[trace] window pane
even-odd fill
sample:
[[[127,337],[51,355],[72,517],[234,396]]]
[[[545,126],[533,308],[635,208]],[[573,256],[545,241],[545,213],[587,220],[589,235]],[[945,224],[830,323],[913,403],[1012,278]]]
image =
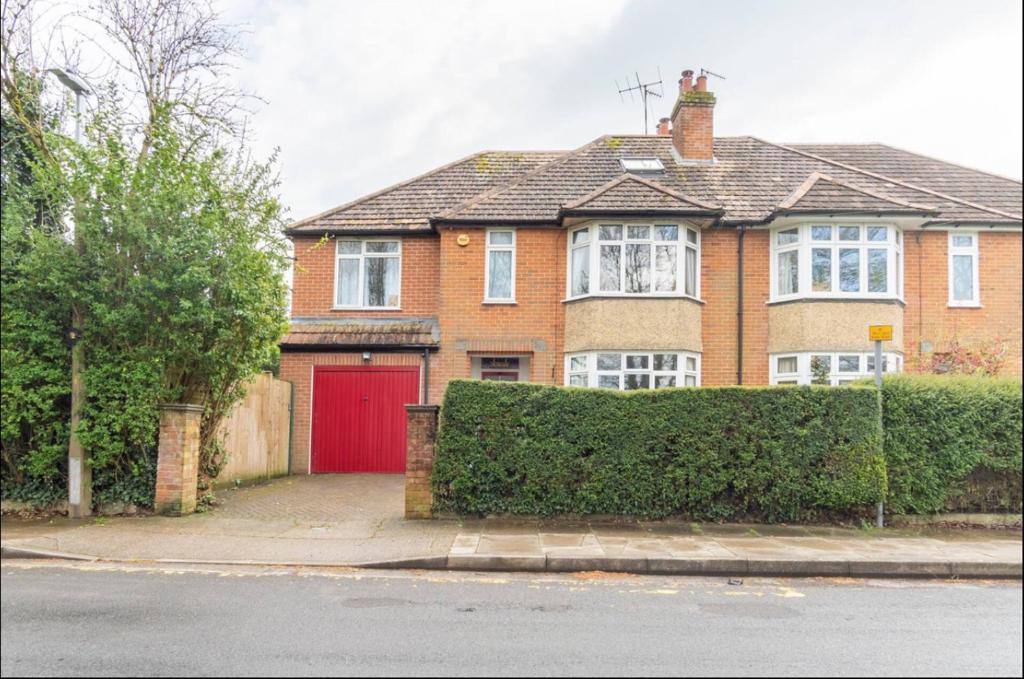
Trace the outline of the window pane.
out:
[[[685,375],[684,382],[685,386],[696,386],[697,383],[695,375]]]
[[[697,295],[696,286],[698,269],[697,260],[697,251],[687,246],[685,254],[685,294],[693,296]]]
[[[860,240],[860,227],[856,226],[841,226],[839,229],[839,239],[843,241],[855,241]]]
[[[498,231],[500,232],[489,232],[488,236],[491,245],[512,245],[514,240],[514,236],[512,232]]]
[[[830,241],[832,238],[832,226],[812,226],[812,240],[819,241]]]
[[[587,356],[575,356],[570,358],[570,371],[572,372],[585,371],[587,368]]]
[[[661,241],[677,241],[679,237],[678,230],[678,226],[672,225],[659,225],[654,227],[655,231],[654,238]]]
[[[625,293],[650,293],[651,279],[651,246],[647,244],[627,244],[625,255],[625,272],[626,286]]]
[[[676,371],[678,364],[678,358],[676,354],[654,354],[653,359],[653,369],[656,371]]]
[[[776,372],[780,374],[787,374],[796,373],[798,370],[798,358],[794,356],[782,357],[777,358],[777,368]]]
[[[588,386],[588,375],[584,374],[576,374],[570,375],[569,382],[570,386],[575,386],[584,387]]]
[[[953,235],[953,243],[954,247],[973,247],[973,236],[967,235],[968,236],[960,235]]]
[[[884,242],[888,240],[888,227],[867,227],[868,241]]]
[[[625,374],[625,390],[644,389],[650,388],[650,375],[645,373],[643,374]]]
[[[398,297],[399,277],[399,259],[394,257],[370,257],[365,259],[364,305],[371,307],[396,307],[399,303]]]
[[[860,250],[856,249],[840,249],[839,253],[840,261],[840,289],[844,292],[860,292]]]
[[[969,255],[953,255],[954,285],[954,300],[961,301],[971,301],[975,298],[974,291],[973,256]]]
[[[338,267],[338,282],[337,301],[340,306],[356,306],[360,303],[358,297],[359,291],[359,284],[358,280],[360,259],[353,259],[345,258],[339,260]]]
[[[813,384],[826,385],[830,383],[831,364],[831,356],[825,355],[811,356],[810,366],[811,370],[811,381]]]
[[[868,292],[885,293],[888,289],[888,268],[887,257],[888,251],[884,249],[868,249]]]
[[[695,357],[686,357],[686,370],[689,372],[695,372],[697,369],[697,362]]]
[[[366,241],[366,253],[397,253],[400,245],[395,241]]]
[[[826,292],[831,290],[832,272],[832,248],[813,248],[811,262],[812,270],[812,291],[817,292]]]
[[[633,240],[642,240],[650,238],[650,227],[646,226],[627,226],[627,238]]]
[[[517,357],[481,357],[481,368],[485,370],[518,370],[520,366],[520,359]]]
[[[838,371],[843,373],[858,372],[860,371],[860,357],[856,355],[840,355],[838,359]]]
[[[600,291],[621,291],[620,270],[621,245],[600,245]]]
[[[597,366],[598,370],[617,370],[621,369],[621,354],[598,354],[597,359]]]
[[[655,247],[656,253],[656,267],[655,290],[659,292],[674,292],[677,288],[677,247],[674,245],[659,245]]]
[[[359,241],[338,241],[338,254],[361,254],[362,243]]]
[[[620,387],[619,375],[598,375],[598,388],[604,388],[619,389]]]
[[[873,374],[875,370],[875,358],[873,354],[869,354],[866,358],[867,366],[866,371]],[[882,359],[882,372],[888,372],[889,370],[888,355],[883,354]]]
[[[649,366],[649,357],[646,355],[627,355],[626,360],[626,370],[646,370]]]
[[[589,246],[583,246],[572,249],[572,271],[571,292],[573,296],[585,294],[589,292],[589,265],[590,261],[589,252]]]
[[[676,386],[676,376],[671,376],[664,375],[660,376],[655,376],[655,388],[665,388],[672,387]]]
[[[605,225],[599,227],[599,240],[622,240],[622,225]]]
[[[575,231],[572,235],[572,245],[581,245],[589,242],[589,233],[588,229],[582,229]]]
[[[778,254],[778,295],[785,295],[794,294],[798,292],[798,286],[799,282],[798,273],[798,251],[793,250]]]
[[[799,242],[799,230],[795,228],[788,230],[777,232],[777,245],[782,246]]]
[[[698,240],[698,235],[696,231],[692,229],[687,229],[687,240],[688,242],[696,245]]]
[[[487,296],[491,299],[512,299],[512,252],[508,250],[494,251],[489,253],[489,276]]]

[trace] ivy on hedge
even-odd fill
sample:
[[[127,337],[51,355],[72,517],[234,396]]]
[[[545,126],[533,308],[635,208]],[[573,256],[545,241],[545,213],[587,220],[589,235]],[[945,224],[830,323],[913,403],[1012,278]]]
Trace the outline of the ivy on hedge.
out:
[[[938,376],[895,376],[886,379],[882,387],[885,446],[889,477],[888,510],[893,513],[928,513],[944,511],[1021,511],[1022,461],[1022,384],[1020,379]]]
[[[699,520],[746,518],[773,522],[805,519],[826,514],[864,512],[885,495],[886,487],[878,391],[870,387],[754,387],[669,389],[623,393],[613,391],[456,380],[449,384],[443,404],[432,482],[437,511],[465,514],[613,514],[661,517],[680,513]]]

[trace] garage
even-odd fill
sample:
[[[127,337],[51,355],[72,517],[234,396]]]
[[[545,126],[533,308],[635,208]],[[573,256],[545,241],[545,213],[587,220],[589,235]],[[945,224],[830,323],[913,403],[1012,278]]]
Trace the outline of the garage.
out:
[[[419,368],[414,366],[314,366],[313,373],[311,462],[311,473],[404,473],[406,465],[406,416],[405,405],[419,403]]]

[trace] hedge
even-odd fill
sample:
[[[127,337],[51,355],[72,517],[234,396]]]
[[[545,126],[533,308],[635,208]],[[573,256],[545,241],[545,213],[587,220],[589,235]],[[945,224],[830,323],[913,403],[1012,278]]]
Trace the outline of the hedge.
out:
[[[884,437],[889,479],[887,512],[912,514],[950,511],[1022,512],[1022,384],[1020,379],[938,376],[895,376],[886,379],[882,386]]]
[[[837,513],[847,515],[867,512],[886,492],[879,398],[874,387],[744,387],[669,389],[628,392],[458,380],[450,382],[443,402],[432,482],[436,511],[463,514],[591,515],[608,514],[654,517],[684,515],[696,520],[745,519],[773,522],[807,519]]]

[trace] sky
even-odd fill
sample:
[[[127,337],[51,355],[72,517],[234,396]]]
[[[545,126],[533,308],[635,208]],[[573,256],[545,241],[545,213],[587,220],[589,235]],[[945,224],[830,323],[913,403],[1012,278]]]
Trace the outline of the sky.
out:
[[[778,142],[880,142],[1018,179],[1022,176],[1022,17],[1020,0],[807,2],[802,0],[541,0],[213,0],[226,20],[244,26],[246,54],[233,78],[265,99],[252,118],[256,152],[265,156],[278,149],[283,198],[292,220],[309,216],[481,150],[572,149],[602,134],[642,133],[644,112],[639,101],[621,100],[615,88],[627,78],[663,79],[665,97],[653,100],[652,121],[671,112],[680,70],[705,68],[726,77],[708,83],[717,96],[716,135],[752,135]]]

